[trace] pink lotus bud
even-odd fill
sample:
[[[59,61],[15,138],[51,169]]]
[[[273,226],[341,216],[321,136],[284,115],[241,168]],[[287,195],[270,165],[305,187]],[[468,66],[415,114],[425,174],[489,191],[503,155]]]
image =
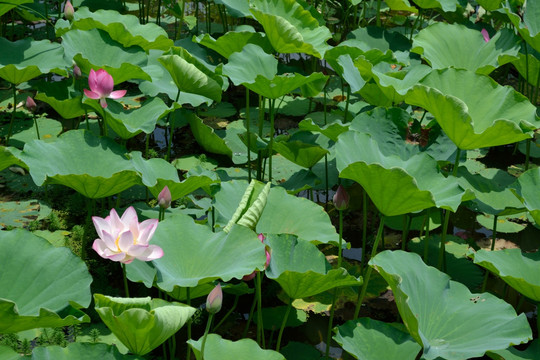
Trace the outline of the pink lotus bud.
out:
[[[26,104],[25,105],[28,110],[33,113],[37,108],[37,106],[35,102],[32,98],[28,96],[26,100]]]
[[[71,21],[74,19],[74,8],[69,0],[65,2],[64,9],[64,16],[66,20]]]
[[[339,185],[337,190],[333,198],[333,202],[336,209],[339,210],[344,210],[348,208],[350,198],[348,194],[345,190],[342,185]]]
[[[80,78],[82,75],[81,69],[75,64],[73,67],[73,74],[75,78]]]
[[[166,185],[159,194],[158,197],[158,204],[161,208],[166,209],[170,207],[171,205],[172,198],[171,193],[168,187]]]
[[[222,290],[220,284],[219,284],[208,294],[206,304],[206,309],[209,313],[214,314],[220,311],[221,307],[222,307],[223,295]]]
[[[482,29],[481,32],[482,35],[485,41],[485,42],[489,42],[490,41],[490,37],[489,34],[486,29]]]

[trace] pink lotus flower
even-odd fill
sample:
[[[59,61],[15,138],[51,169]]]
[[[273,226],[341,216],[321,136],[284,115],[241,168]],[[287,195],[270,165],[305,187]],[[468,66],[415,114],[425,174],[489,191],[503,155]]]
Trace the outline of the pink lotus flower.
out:
[[[149,261],[163,257],[163,251],[158,245],[149,245],[148,243],[157,228],[158,223],[158,219],[149,219],[139,223],[136,211],[133,207],[129,207],[120,218],[114,209],[111,210],[110,215],[105,218],[96,217],[92,217],[93,222],[99,238],[95,240],[92,247],[101,257],[126,264],[131,263],[135,258],[142,261]]]
[[[489,42],[490,41],[490,37],[489,34],[486,29],[482,29],[481,32],[482,35],[485,41],[485,42]]]
[[[271,258],[271,255],[269,251],[268,252],[268,247],[265,247],[266,262],[265,263],[264,269],[265,269],[269,266]],[[251,274],[243,276],[242,280],[245,281],[249,281],[253,279],[256,275],[257,271],[255,271],[251,273]],[[258,236],[259,240],[264,243],[265,238],[263,234],[261,232]]]
[[[92,69],[91,68],[88,81],[90,90],[84,89],[84,92],[86,96],[92,99],[99,99],[101,104],[102,108],[106,108],[107,106],[106,98],[118,99],[122,97],[126,94],[127,90],[122,90],[112,91],[114,86],[114,82],[112,77],[107,71],[103,69],[99,69],[97,72]]]

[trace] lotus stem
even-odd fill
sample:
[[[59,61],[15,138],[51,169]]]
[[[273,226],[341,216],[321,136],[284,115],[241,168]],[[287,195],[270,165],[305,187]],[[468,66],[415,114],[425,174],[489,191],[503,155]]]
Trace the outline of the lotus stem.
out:
[[[214,313],[209,313],[209,315],[205,331],[203,337],[201,348],[201,359],[204,360],[204,351],[207,338],[207,336],[209,332],[214,315]]]
[[[250,93],[249,89],[246,86],[246,109],[245,113],[246,119],[247,141],[247,150],[248,178],[248,182],[251,183],[251,163],[250,136],[250,108],[249,110],[250,103],[249,99]]]
[[[412,220],[412,218],[409,213],[404,216],[404,228],[402,234],[402,250],[404,250],[405,251],[407,247],[407,243],[408,233],[409,233]]]
[[[181,0],[180,3],[181,8],[181,12],[180,16],[179,23],[178,31],[176,36],[176,40],[180,40],[181,39],[183,23],[184,21],[185,0]],[[197,31],[198,29],[198,17],[197,19]],[[198,6],[195,7],[198,8]]]
[[[254,310],[257,303],[257,297],[256,295],[253,299],[252,305],[250,309],[250,311],[246,325],[246,326],[243,333],[242,338],[246,338],[249,328],[249,326],[253,317]]]
[[[441,241],[439,251],[438,263],[437,268],[442,271],[444,271],[446,266],[445,265],[445,244],[448,227],[450,214],[450,210],[446,209],[444,218],[443,229],[441,236]],[[461,153],[461,149],[457,147],[455,160],[452,171],[452,174],[455,178],[457,175],[457,171],[459,166],[459,162]]]
[[[292,307],[292,299],[289,299],[289,301],[286,312],[283,319],[278,336],[276,348],[276,350],[278,353],[280,349],[283,332],[288,319],[288,317]]]
[[[12,114],[7,137],[6,142],[6,146],[8,146],[9,141],[11,137],[12,133],[13,126],[15,117],[16,109],[16,85],[14,84],[12,84],[13,88],[13,103]]]
[[[347,85],[347,93],[345,109],[344,114],[344,122],[347,122],[348,116],[348,112],[350,100],[351,90],[350,85]]]
[[[525,170],[526,172],[529,168],[530,156],[531,140],[530,138],[526,140],[526,155],[525,166]]]
[[[175,112],[174,108],[174,104],[177,103],[181,92],[179,88],[175,99],[175,100],[173,104],[173,111],[169,112],[167,116],[167,121],[170,125],[169,141],[167,145],[167,148],[166,161],[170,160],[171,149],[173,140],[174,126],[174,122],[175,118],[174,113]],[[171,118],[171,113],[173,114]]]
[[[121,263],[123,275],[123,280],[124,286],[125,296],[129,298],[129,296],[130,298],[128,285],[127,278],[125,264],[123,263]]]
[[[213,329],[213,332],[217,332],[216,331],[222,324],[232,313],[235,309],[238,303],[239,297],[239,295],[236,295],[235,298],[233,305],[225,315],[220,321]]]
[[[377,0],[377,5],[376,22],[376,26],[379,27],[381,26],[380,13],[381,4],[381,0]]]
[[[372,267],[368,266],[367,271],[364,278],[364,282],[360,293],[358,299],[353,319],[357,319],[366,293],[372,271]],[[376,238],[372,248],[370,259],[376,255],[377,251],[378,244],[382,236],[383,230],[384,228],[385,216],[381,214],[380,222]]]
[[[262,282],[261,273],[257,271],[256,278],[256,286],[257,308],[257,314],[258,318],[257,325],[257,342],[264,350],[265,346],[264,327],[263,328],[262,308]]]
[[[429,239],[430,225],[430,208],[427,209],[426,222],[427,220],[426,227],[426,234],[424,238],[424,254],[423,259],[426,264],[427,264],[428,260],[429,250],[429,243],[430,237]]]
[[[270,135],[269,152],[269,180],[271,183],[272,179],[272,156],[274,137],[275,132],[274,121],[274,111],[275,99],[271,99],[270,102],[270,106],[269,110],[270,114],[270,125],[271,131]]]
[[[186,289],[186,302],[188,306],[191,306],[191,302],[190,289],[188,286]],[[188,320],[187,329],[187,335],[188,341],[191,340],[191,320]],[[190,359],[191,354],[191,350],[190,346],[187,346],[187,350],[186,359]]]
[[[330,359],[329,355],[331,339],[332,328],[335,311],[336,300],[337,296],[337,288],[335,288],[333,292],[333,295],[331,309],[330,314],[327,331],[326,347],[325,352],[325,359]]]
[[[494,215],[493,228],[492,241],[490,250],[493,251],[495,250],[495,244],[496,240],[497,228],[498,215]],[[486,269],[483,282],[482,285],[481,292],[485,292],[487,286],[487,282],[489,277],[489,270]]]
[[[367,205],[367,196],[368,196],[364,188],[362,188],[362,214],[363,218],[362,239],[362,244],[361,265],[364,270],[366,266],[365,260],[366,258],[367,234],[367,214],[368,216],[367,210],[368,212]]]
[[[338,257],[338,262],[337,264],[338,268],[341,267],[342,261],[342,242],[343,236],[342,238],[343,230],[343,210],[339,210],[339,238]]]
[[[161,2],[163,1],[159,0],[158,1],[157,7],[156,24],[159,25],[160,25],[161,21],[160,19],[161,13]]]

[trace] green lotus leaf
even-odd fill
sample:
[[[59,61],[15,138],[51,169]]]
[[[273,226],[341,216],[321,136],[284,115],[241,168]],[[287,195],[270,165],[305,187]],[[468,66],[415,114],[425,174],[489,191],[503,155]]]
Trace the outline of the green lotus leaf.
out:
[[[540,182],[540,168],[534,168],[536,169],[531,169],[522,174],[511,187],[511,191],[521,200],[536,222],[540,224],[540,198],[538,195],[538,190]]]
[[[25,39],[12,42],[3,37],[0,37],[0,46],[3,50],[0,56],[0,77],[13,84],[18,85],[41,75],[49,73],[55,73],[66,77],[67,73],[66,68],[71,64],[64,61],[64,51],[61,44],[56,43],[52,43],[48,40],[36,41],[30,38]]]
[[[419,53],[435,69],[442,69],[451,67],[473,71],[482,74],[488,74],[498,67],[516,59],[520,48],[516,37],[513,32],[507,29],[501,29],[487,43],[480,32],[458,24],[449,24],[440,22],[432,25],[422,30],[415,36],[412,51]]]
[[[107,125],[111,127],[115,133],[123,139],[129,139],[143,132],[150,135],[155,129],[157,121],[176,109],[173,107],[169,107],[157,96],[142,103],[140,107],[127,110],[119,102],[111,101],[106,108],[102,108],[98,101],[89,99],[84,102],[92,107],[96,113],[100,115],[105,121]]]
[[[259,74],[251,85],[244,83],[243,85],[252,91],[267,98],[276,99],[291,92],[299,87],[305,96],[313,96],[320,91],[311,89],[310,86],[316,89],[326,82],[327,76],[321,73],[312,73],[307,77],[297,73],[293,74],[288,74],[278,75],[270,80]]]
[[[336,334],[333,338],[336,342],[342,346],[344,350],[351,354],[357,359],[383,360],[388,359],[414,360],[421,349],[421,348],[407,332],[402,324],[390,324],[368,318],[359,318],[359,319],[348,321],[344,324],[337,327]]]
[[[18,352],[14,351],[10,346],[4,345],[0,345],[0,360],[18,360],[22,357],[21,356]],[[4,6],[5,5],[0,5],[0,14],[1,12],[2,6]]]
[[[491,352],[487,352],[487,354],[491,359],[498,360],[535,360],[540,352],[540,341],[537,339],[532,341],[529,345],[526,350],[520,351],[513,347],[503,350],[495,351]]]
[[[522,8],[513,8],[518,4],[513,4],[507,1],[503,4],[503,8],[511,22],[525,41],[535,49],[535,50],[540,52],[540,4],[535,1],[528,1],[526,5]]]
[[[273,52],[272,46],[269,42],[267,37],[264,34],[257,32],[252,28],[248,30],[238,31],[230,31],[215,39],[210,34],[203,34],[193,37],[193,41],[205,46],[211,49],[228,59],[230,55],[236,52],[241,52],[245,45],[250,44],[254,44],[261,47],[265,52],[269,54]]]
[[[265,261],[264,247],[255,233],[246,227],[235,225],[228,234],[224,232],[213,233],[207,226],[196,224],[191,217],[181,214],[177,214],[166,217],[158,227],[152,240],[154,244],[161,246],[165,254],[161,259],[152,262],[158,271],[157,285],[165,291],[173,291],[174,287],[193,287],[199,284],[204,284],[219,278],[226,282],[235,277],[239,279],[257,269],[263,269]],[[238,256],[240,251],[242,256]]]
[[[208,334],[205,345],[204,354],[204,360],[231,360],[246,359],[269,360],[285,360],[285,358],[278,352],[271,350],[262,350],[254,340],[250,339],[243,339],[236,341],[232,341],[221,338],[221,336],[216,334]],[[191,339],[187,341],[193,350],[197,360],[203,360],[201,354],[202,338],[196,341]]]
[[[73,342],[64,347],[56,345],[35,347],[32,352],[32,359],[44,359],[67,360],[75,359],[82,360],[93,360],[97,359],[106,360],[143,360],[142,357],[134,355],[124,355],[120,353],[116,346],[102,343],[91,343]]]
[[[265,238],[265,243],[270,246],[272,253],[270,264],[266,271],[266,276],[278,282],[288,296],[293,299],[298,299],[312,296],[337,287],[346,286],[358,286],[362,285],[362,280],[348,274],[346,270],[342,268],[330,270],[324,254],[319,251],[315,245],[308,241],[300,239],[293,235],[285,234],[278,235],[270,234]]]
[[[0,3],[0,16],[1,16],[8,12],[12,9],[16,8],[20,5],[28,3],[33,3],[33,0],[3,0],[1,5]]]
[[[277,75],[278,61],[271,55],[265,52],[260,45],[248,43],[238,52],[232,53],[228,59],[228,63],[224,65],[222,71],[224,75],[228,76],[235,85],[245,84],[251,84],[255,83],[258,76],[261,76],[269,80],[273,79]]]
[[[89,322],[89,317],[76,309],[89,306],[91,300],[90,285],[92,279],[84,263],[68,249],[63,247],[57,248],[44,239],[36,236],[25,230],[18,229],[11,231],[0,231],[0,299],[0,333],[11,333],[41,327],[55,327],[66,326],[83,322]]]
[[[325,156],[329,151],[315,144],[310,144],[297,140],[292,141],[278,141],[274,142],[273,149],[287,159],[294,163],[306,168],[311,168]]]
[[[35,121],[38,124],[40,135],[40,139],[45,142],[53,142],[62,131],[62,125],[59,121],[43,117],[36,117],[34,121],[33,117],[28,117],[17,121],[13,124],[12,131],[12,136],[10,139],[10,144],[19,148],[23,148],[24,144],[37,139],[37,135]],[[0,127],[0,136],[7,136],[9,129],[9,125],[6,124]]]
[[[82,103],[83,96],[73,85],[71,78],[56,82],[40,82],[36,85],[38,92],[35,97],[36,100],[42,101],[48,104],[64,119],[70,119],[85,115],[85,108]]]
[[[140,79],[151,80],[150,76],[140,68],[147,64],[147,56],[144,50],[138,46],[125,47],[121,44],[111,38],[109,34],[99,29],[93,29],[85,31],[76,29],[69,31],[62,36],[62,46],[64,47],[65,57],[70,62],[75,61],[80,68],[82,73],[89,74],[91,69],[97,70],[101,68],[105,69],[113,78],[115,85],[131,79]]]
[[[409,11],[410,12],[417,13],[418,9],[411,5],[409,1],[410,0],[385,0],[386,4],[388,5],[390,9],[395,10]]]
[[[147,354],[165,341],[179,330],[191,317],[195,313],[196,309],[186,305],[174,302],[168,302],[162,299],[140,298],[116,298],[94,293],[95,308],[102,320],[118,339],[133,353],[139,355]]]
[[[340,177],[351,179],[362,185],[380,212],[387,216],[399,215],[426,209],[434,206],[447,209],[455,212],[466,194],[459,186],[455,179],[447,178],[438,170],[437,161],[425,153],[415,154],[405,161],[395,154],[386,154],[382,152],[377,142],[370,135],[354,131],[350,131],[339,136],[336,146],[337,167],[340,172]]]
[[[433,71],[408,92],[405,99],[407,103],[420,106],[429,111],[436,119],[445,132],[459,148],[465,150],[513,143],[532,137],[531,132],[540,126],[540,121],[536,115],[536,109],[526,98],[510,87],[502,87],[487,76],[479,75],[467,70],[451,69]]]
[[[530,85],[535,86],[540,72],[540,52],[535,50],[527,44],[522,45],[522,51],[518,55],[519,59],[512,61],[512,64],[515,66],[522,78],[526,80]]]
[[[477,174],[472,174],[464,167],[458,168],[458,181],[461,187],[471,190],[474,193],[476,198],[472,202],[472,208],[483,213],[500,216],[522,213],[526,210],[523,205],[510,190],[509,186],[515,182],[515,178],[502,170],[496,169],[483,169]]]
[[[335,229],[332,225],[329,217],[322,207],[307,199],[298,197],[288,194],[286,190],[280,187],[274,187],[270,189],[265,208],[257,224],[256,233],[275,234],[292,234],[314,243],[338,243],[338,236]],[[218,223],[226,224],[233,216],[248,185],[247,181],[230,181],[221,183],[221,188],[215,195],[215,208],[220,215],[221,220],[216,216]]]
[[[254,229],[266,204],[267,199],[271,183],[269,182],[265,185],[255,180],[252,180],[241,199],[237,209],[234,213],[229,222],[223,229],[223,231],[228,233],[234,224],[238,224],[249,228]]]
[[[540,283],[536,275],[540,269],[540,252],[530,253],[524,253],[519,249],[506,249],[498,251],[488,251],[482,249],[476,252],[471,252],[470,256],[474,258],[474,263],[483,267],[497,275],[510,286],[528,298],[536,301],[540,301]]]
[[[525,343],[532,338],[532,333],[524,313],[517,316],[513,307],[502,300],[488,293],[473,294],[463,284],[449,280],[449,276],[432,267],[427,266],[417,254],[400,251],[383,251],[368,262],[385,278],[392,290],[402,319],[410,334],[423,348],[423,359],[430,360],[439,358],[448,359],[462,359],[482,356],[487,350],[501,350],[515,344]]]
[[[85,130],[72,130],[63,134],[53,143],[47,143],[37,140],[27,143],[20,155],[21,160],[30,168],[30,174],[35,184],[40,186],[45,182],[60,184],[70,187],[89,198],[100,198],[113,195],[123,191],[140,182],[140,179],[130,160],[125,157],[126,150],[112,140],[104,137],[98,137]]]
[[[158,60],[170,74],[179,91],[205,96],[215,101],[221,101],[223,79],[210,70],[186,50],[182,48],[172,48],[168,55],[161,56]]]
[[[446,12],[452,12],[456,11],[457,7],[457,5],[460,5],[459,0],[416,0],[415,2],[418,7],[425,9],[431,9],[436,8],[441,9]]]
[[[27,169],[28,168],[19,158],[20,150],[16,148],[12,147],[8,147],[0,146],[0,171],[12,165],[17,165]]]
[[[263,328],[266,330],[275,330],[280,328],[282,322],[287,310],[287,306],[281,306],[277,307],[264,307],[262,310]],[[307,313],[303,310],[293,308],[287,318],[285,326],[288,327],[297,327],[307,322]],[[256,325],[258,322],[258,313],[256,310],[253,318]]]
[[[249,11],[249,2],[242,0],[213,0],[217,4],[222,4],[226,6],[229,14],[234,17],[251,17],[251,13]]]
[[[485,9],[489,11],[491,11],[499,9],[501,4],[502,0],[477,0],[477,3]]]
[[[219,154],[227,155],[232,158],[232,152],[223,139],[219,136],[216,133],[212,128],[204,124],[203,120],[193,113],[191,113],[187,116],[193,135],[197,141],[204,149],[204,150],[212,153]]]
[[[527,226],[527,214],[523,214],[519,215],[505,215],[497,217],[496,230],[498,234],[501,233],[509,234],[510,233],[517,233],[523,231]],[[494,230],[494,216],[490,214],[477,214],[476,217],[476,222],[481,226],[489,230]],[[526,210],[523,208],[522,212]]]
[[[184,197],[199,188],[207,186],[215,182],[214,180],[206,176],[191,176],[180,182],[177,169],[170,163],[162,159],[156,158],[144,160],[140,152],[132,152],[131,157],[134,168],[141,174],[142,182],[149,189],[152,194],[156,198],[165,186],[169,188],[171,195],[173,201]]]
[[[319,25],[319,22],[295,0],[252,0],[250,11],[258,22],[262,25],[271,44],[278,53],[304,53],[314,56],[321,59],[329,46],[326,42],[332,36],[328,28]]]
[[[138,46],[142,48],[146,51],[153,49],[167,50],[173,45],[173,41],[169,39],[167,34],[163,28],[153,23],[141,25],[137,16],[126,14],[121,14],[117,11],[111,10],[100,10],[92,12],[86,7],[80,7],[74,14],[73,21],[60,20],[55,24],[56,32],[56,36],[62,36],[67,32],[74,29],[85,30],[99,29],[108,33],[113,40],[118,42],[128,49],[131,46]]]
[[[326,125],[322,125],[320,122],[307,117],[298,124],[299,129],[302,130],[320,133],[324,135],[330,139],[335,142],[340,134],[347,131],[349,127],[349,124],[345,124],[340,120],[333,121]]]
[[[462,283],[472,291],[480,289],[484,276],[484,271],[479,267],[474,265],[468,258],[469,246],[466,241],[459,237],[452,235],[446,235],[445,240],[445,263],[446,268],[445,272],[450,276],[452,280]],[[429,236],[428,250],[427,265],[437,267],[440,248],[441,234],[433,234]],[[408,249],[423,257],[425,250],[425,246],[426,236],[412,239],[408,242]]]

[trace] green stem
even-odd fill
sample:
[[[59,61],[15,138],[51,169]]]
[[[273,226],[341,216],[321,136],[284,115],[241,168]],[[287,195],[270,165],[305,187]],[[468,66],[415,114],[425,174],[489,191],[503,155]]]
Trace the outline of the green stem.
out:
[[[167,114],[167,121],[170,125],[170,129],[169,140],[167,148],[166,161],[169,161],[170,159],[171,150],[173,138],[174,128],[174,122],[175,118],[174,114],[175,110],[172,111]],[[174,103],[177,103],[180,95],[180,89],[178,89],[178,90],[175,101],[173,104],[173,109],[174,107]],[[171,118],[171,114],[172,112],[172,116]]]
[[[213,332],[217,332],[216,331],[222,324],[232,313],[235,309],[238,303],[239,297],[239,295],[236,295],[235,298],[233,305],[225,315],[220,321],[213,329]]]
[[[367,203],[367,196],[368,196],[365,190],[366,189],[362,189],[362,214],[363,218],[362,239],[362,245],[361,264],[362,268],[366,267],[365,261],[366,257],[367,235],[367,218],[368,214]]]
[[[407,214],[404,218],[405,225],[402,234],[402,250],[405,251],[406,251],[407,247],[407,242],[408,234],[409,232],[412,219],[413,218],[409,215],[411,214]]]
[[[344,122],[347,122],[348,116],[348,112],[350,100],[351,89],[350,85],[347,85],[347,93],[345,109],[344,114]]]
[[[338,261],[337,266],[338,264],[338,268],[341,267],[342,259],[342,245],[343,221],[343,210],[339,210],[339,238],[338,257]]]
[[[161,13],[161,0],[158,0],[157,10],[156,23],[158,25],[160,25],[161,21],[160,19]]]
[[[207,336],[209,332],[214,315],[213,313],[210,313],[208,319],[202,342],[201,349],[201,359],[204,360],[204,352]]]
[[[276,348],[276,351],[279,352],[281,344],[282,337],[285,326],[287,322],[288,317],[292,307],[292,299],[289,299],[289,301],[286,312],[283,319],[278,336]]]
[[[253,315],[257,301],[257,297],[256,295],[253,299],[252,305],[250,311],[246,325],[246,326],[243,333],[242,338],[246,338]]]
[[[125,296],[129,298],[129,296],[130,298],[128,285],[127,278],[125,264],[123,263],[121,263],[123,274],[123,280],[124,286]]]
[[[248,159],[247,163],[248,169],[248,182],[252,183],[251,182],[252,175],[251,172],[251,165],[250,134],[250,110],[249,108],[250,104],[249,100],[250,92],[248,88],[246,86],[246,109],[245,113],[246,113],[245,117],[246,116],[247,144],[247,155]]]
[[[13,103],[12,114],[7,137],[6,142],[6,146],[10,145],[8,144],[12,134],[12,131],[15,117],[16,109],[16,85],[14,84],[12,84],[13,90]]]
[[[186,289],[186,302],[188,306],[191,306],[191,302],[190,289],[188,286]],[[187,335],[188,341],[191,340],[191,332],[192,328],[191,325],[191,320],[188,320],[187,329]],[[187,350],[186,359],[190,359],[191,357],[191,347],[189,346],[187,346]]]
[[[376,19],[376,23],[377,27],[380,27],[381,25],[380,16],[381,0],[377,0],[377,8]]]
[[[358,317],[362,303],[366,294],[372,270],[372,267],[368,267],[364,278],[364,282],[361,291],[359,295],[353,319],[355,319]],[[370,259],[372,259],[376,255],[378,244],[382,236],[383,230],[384,228],[385,216],[381,215],[379,227],[375,241],[373,245],[371,254]]]
[[[257,314],[258,318],[257,325],[257,342],[264,350],[265,346],[265,342],[263,322],[262,313],[262,282],[261,273],[257,271],[256,278],[256,286],[257,308]]]
[[[526,155],[525,166],[525,170],[526,172],[529,168],[530,156],[531,140],[530,138],[526,140]]]
[[[178,32],[176,38],[176,40],[180,40],[181,39],[183,23],[184,23],[184,14],[185,4],[185,0],[181,0],[180,3],[181,8],[181,12],[179,22],[179,27]],[[198,23],[198,18],[197,20],[197,25]],[[197,7],[198,9],[198,6]]]
[[[329,179],[328,162],[328,158],[326,153],[324,157],[325,165],[325,192],[326,196],[325,205],[325,210],[327,210],[327,206],[329,202]],[[324,125],[328,124],[327,123],[327,91],[327,86],[325,85],[324,89],[323,112]]]
[[[497,230],[497,225],[498,215],[494,215],[493,230],[491,247],[491,251],[495,251],[495,246]],[[485,292],[487,286],[487,282],[489,277],[489,271],[486,269],[482,285],[481,292]]]
[[[270,115],[270,129],[271,133],[270,133],[269,154],[269,180],[271,183],[272,179],[272,156],[274,137],[275,130],[274,125],[274,111],[275,99],[271,99],[270,102],[270,109],[269,107]]]
[[[426,264],[428,263],[429,248],[429,244],[430,236],[429,238],[430,226],[430,208],[427,209],[426,222],[427,220],[426,229],[426,234],[424,238],[424,254],[423,259]]]
[[[325,355],[325,359],[330,359],[329,355],[331,339],[332,328],[335,311],[335,307],[337,295],[337,288],[335,288],[333,294],[331,309],[330,316],[328,324],[327,333],[326,346]]]

